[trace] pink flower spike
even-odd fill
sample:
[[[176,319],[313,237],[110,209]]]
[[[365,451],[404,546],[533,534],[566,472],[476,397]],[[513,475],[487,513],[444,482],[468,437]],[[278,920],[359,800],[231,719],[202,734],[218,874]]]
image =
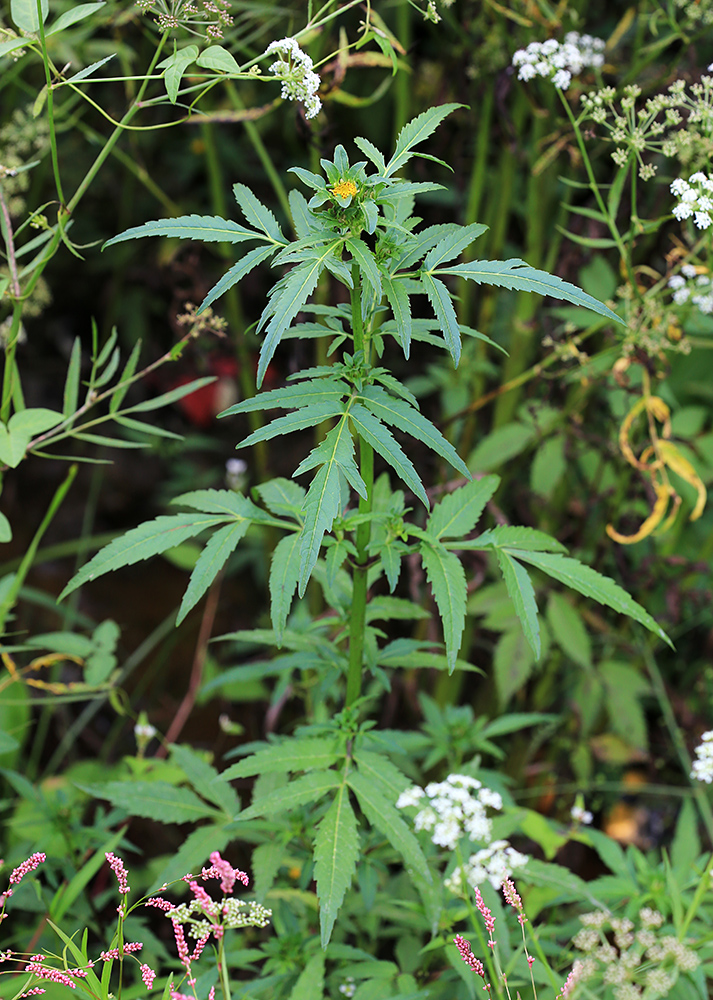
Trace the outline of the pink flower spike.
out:
[[[31,973],[39,978],[62,984],[76,990],[76,985],[68,974],[64,973],[59,970],[51,968],[47,968],[37,963],[30,962],[25,966],[23,971]]]
[[[106,853],[105,856],[117,879],[120,894],[125,895],[131,891],[127,880],[127,873],[122,859],[112,853]]]
[[[472,970],[485,979],[485,971],[482,962],[472,954],[471,943],[460,935],[458,935],[454,938],[454,942],[459,952],[462,959]]]
[[[18,1000],[22,1000],[22,998],[27,997],[32,995],[43,994],[47,991],[46,990],[38,987],[34,987],[19,995]]]
[[[491,938],[494,930],[495,920],[490,909],[485,905],[478,887],[475,887],[474,891],[477,908],[483,917],[485,924]]]
[[[529,969],[530,967],[531,969],[535,961],[535,959],[533,956],[527,955],[527,960]]]
[[[27,873],[36,869],[40,863],[46,861],[46,854],[38,852],[33,854],[11,873],[9,880],[10,885],[19,883]]]
[[[518,913],[522,913],[523,907],[521,898],[517,892],[514,883],[509,879],[505,879],[502,885],[502,892],[505,899]]]
[[[171,902],[159,897],[154,897],[145,901],[144,906],[149,906],[158,908],[167,912],[175,908],[175,905],[171,903]]]
[[[215,988],[216,987],[212,986],[209,992],[208,999],[209,1000],[215,1000]]]
[[[140,967],[142,979],[145,985],[148,990],[152,989],[153,984],[156,974],[148,965],[142,964]]]

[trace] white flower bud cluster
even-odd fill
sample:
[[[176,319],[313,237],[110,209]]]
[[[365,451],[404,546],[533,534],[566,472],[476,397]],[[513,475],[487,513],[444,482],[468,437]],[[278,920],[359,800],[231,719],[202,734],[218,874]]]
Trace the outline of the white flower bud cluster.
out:
[[[472,840],[491,841],[492,822],[485,813],[488,807],[498,810],[502,809],[502,799],[500,795],[483,786],[480,781],[465,775],[451,774],[442,782],[432,782],[423,789],[415,785],[401,794],[395,806],[400,809],[412,806],[423,806],[415,816],[414,825],[416,830],[425,830],[431,833],[431,840],[436,845],[453,851],[460,840],[465,834]]]
[[[695,752],[697,758],[693,763],[691,777],[695,779],[709,784],[713,782],[713,731],[708,731],[703,733],[701,738],[702,742],[696,749]]]
[[[695,266],[688,264],[682,266],[680,273],[671,277],[668,282],[668,286],[673,289],[673,300],[678,306],[689,302],[697,307],[703,313],[707,315],[713,313],[713,282],[710,275],[698,274]],[[713,753],[713,745],[710,752]]]
[[[269,71],[282,80],[281,96],[283,100],[296,100],[304,104],[306,118],[314,118],[321,108],[321,102],[317,94],[321,81],[319,75],[313,71],[313,60],[303,52],[295,39],[289,37],[270,43],[264,55],[276,54],[279,58],[269,67]]]
[[[593,815],[590,811],[585,809],[584,806],[576,804],[571,808],[570,813],[572,819],[575,824],[590,825],[593,820]]]
[[[682,178],[677,178],[670,184],[670,190],[680,200],[673,210],[673,215],[680,221],[693,217],[696,226],[701,229],[707,229],[713,222],[713,174],[705,174],[699,171],[691,175],[687,181]]]
[[[499,889],[505,880],[510,878],[515,870],[524,866],[529,861],[529,856],[516,851],[505,839],[493,842],[487,847],[471,855],[462,867],[457,867],[444,883],[445,887],[456,894],[460,894],[463,888],[463,880],[473,888],[488,880],[495,889]]]
[[[567,33],[563,42],[559,42],[555,39],[549,39],[544,42],[532,42],[524,49],[517,50],[513,55],[512,64],[518,68],[518,79],[527,81],[537,76],[548,78],[559,90],[566,90],[569,86],[573,76],[580,74],[585,67],[599,68],[604,64],[605,40],[573,31]]]
[[[222,911],[223,917],[223,925],[228,928],[247,926],[266,927],[272,914],[271,910],[254,901],[244,902],[234,898],[226,898],[223,903]]]

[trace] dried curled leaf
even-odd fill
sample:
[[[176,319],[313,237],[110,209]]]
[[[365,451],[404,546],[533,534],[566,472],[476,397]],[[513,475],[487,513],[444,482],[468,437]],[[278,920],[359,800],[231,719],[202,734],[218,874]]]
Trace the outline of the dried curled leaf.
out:
[[[655,484],[657,498],[651,513],[642,524],[638,531],[631,535],[624,535],[616,531],[610,523],[606,527],[606,531],[610,538],[621,544],[633,544],[649,536],[662,522],[667,510],[670,498],[674,493],[669,487],[663,484]]]
[[[697,520],[701,515],[705,506],[707,495],[706,488],[692,464],[684,457],[671,441],[659,441],[659,453],[665,465],[696,489],[698,495],[696,504],[690,516],[691,521]]]

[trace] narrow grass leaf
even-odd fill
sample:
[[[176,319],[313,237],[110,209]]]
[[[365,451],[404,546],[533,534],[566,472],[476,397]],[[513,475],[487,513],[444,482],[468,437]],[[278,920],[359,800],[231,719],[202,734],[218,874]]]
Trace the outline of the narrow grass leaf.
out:
[[[179,625],[212,584],[250,526],[251,522],[247,520],[241,520],[227,525],[214,532],[206,544],[193,569],[176,618],[176,625]]]
[[[131,530],[113,541],[98,552],[69,582],[60,595],[59,601],[85,583],[108,572],[142,561],[176,546],[206,529],[216,527],[225,521],[224,517],[209,514],[189,513],[173,515],[162,515]]]
[[[455,669],[456,661],[465,622],[466,600],[466,582],[465,575],[461,562],[455,554],[448,551],[434,539],[434,543],[423,541],[419,547],[423,564],[442,621],[450,674]]]
[[[281,646],[282,636],[299,578],[300,560],[300,538],[298,532],[291,532],[281,539],[275,547],[270,565],[269,584],[271,618],[275,634],[277,645]]]
[[[623,320],[605,305],[576,286],[556,276],[529,266],[522,259],[511,259],[504,261],[476,261],[454,265],[447,269],[438,269],[435,273],[453,275],[485,284],[523,291],[527,291],[568,301],[591,310],[618,324],[625,325]]]
[[[415,408],[402,399],[392,396],[380,387],[371,385],[365,388],[358,400],[362,403],[383,422],[394,426],[425,444],[467,478],[471,479],[470,472],[451,444],[445,439],[432,422],[427,419]]]
[[[81,341],[79,337],[75,337],[71,353],[65,381],[63,397],[63,415],[65,418],[71,416],[77,410],[78,402],[81,356]]]
[[[117,386],[110,399],[109,406],[109,412],[113,414],[117,412],[127,393],[131,385],[131,381],[137,369],[141,348],[141,340],[138,340],[134,346],[121,374]]]
[[[342,784],[325,816],[320,823],[314,845],[315,876],[320,907],[320,927],[322,949],[327,947],[339,909],[355,872],[359,853],[359,841],[357,824],[346,786]]]
[[[151,236],[162,236],[180,239],[207,242],[224,242],[237,243],[249,240],[263,240],[261,234],[248,229],[232,221],[216,216],[189,215],[177,218],[151,221],[140,226],[128,229],[104,243],[103,248],[124,241]]]
[[[373,766],[373,760],[367,763],[367,770],[365,774],[360,770],[349,772],[347,782],[357,796],[360,806],[370,823],[384,835],[392,846],[402,857],[408,870],[412,873],[411,877],[417,876],[428,883],[432,881],[430,870],[417,839],[405,823],[395,806],[381,791],[380,786],[368,777],[369,763]]]
[[[201,303],[195,315],[201,314],[209,305],[241,280],[260,263],[274,253],[276,248],[271,245],[254,248],[229,269],[210,290]]]
[[[524,634],[534,654],[535,658],[539,659],[541,648],[538,614],[534,588],[529,575],[522,565],[515,560],[508,552],[502,549],[498,549],[496,554],[509,596],[522,626]]]
[[[330,768],[343,753],[339,751],[337,738],[332,737],[322,738],[292,738],[275,745],[270,745],[223,771],[221,777],[226,780],[272,772],[286,773],[294,771]]]
[[[249,820],[263,816],[270,816],[282,813],[290,814],[292,810],[304,804],[317,802],[329,791],[340,787],[342,783],[340,774],[334,770],[319,770],[301,776],[260,798],[239,814],[239,820]]]
[[[362,405],[356,404],[349,409],[349,416],[358,434],[379,454],[386,460],[402,480],[423,503],[429,509],[429,500],[421,480],[413,464],[405,454],[388,429],[380,420]]]
[[[511,553],[524,562],[528,562],[572,589],[612,609],[633,619],[655,634],[673,649],[673,644],[666,634],[648,612],[630,597],[631,596],[613,581],[574,559],[557,554],[516,550]]]
[[[441,501],[435,505],[428,521],[427,528],[428,533],[439,540],[451,537],[461,538],[474,529],[487,503],[500,485],[500,476],[488,475],[478,480],[474,480],[449,494],[445,495]]]
[[[442,333],[447,347],[456,367],[459,363],[461,351],[461,337],[457,318],[450,294],[445,284],[427,272],[421,272],[421,282],[430,302]]]

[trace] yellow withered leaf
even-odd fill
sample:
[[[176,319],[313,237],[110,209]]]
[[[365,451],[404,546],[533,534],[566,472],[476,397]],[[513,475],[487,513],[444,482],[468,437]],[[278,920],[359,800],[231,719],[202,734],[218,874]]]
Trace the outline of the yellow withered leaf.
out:
[[[670,495],[669,487],[662,484],[654,484],[657,496],[652,512],[642,524],[638,531],[631,535],[623,535],[616,531],[611,524],[606,526],[606,531],[610,538],[621,544],[633,544],[650,535],[663,520],[668,506]]]
[[[706,488],[692,464],[684,457],[673,443],[662,439],[659,443],[659,453],[666,466],[695,488],[698,495],[696,503],[690,517],[692,521],[700,517],[706,504],[707,494]]]

